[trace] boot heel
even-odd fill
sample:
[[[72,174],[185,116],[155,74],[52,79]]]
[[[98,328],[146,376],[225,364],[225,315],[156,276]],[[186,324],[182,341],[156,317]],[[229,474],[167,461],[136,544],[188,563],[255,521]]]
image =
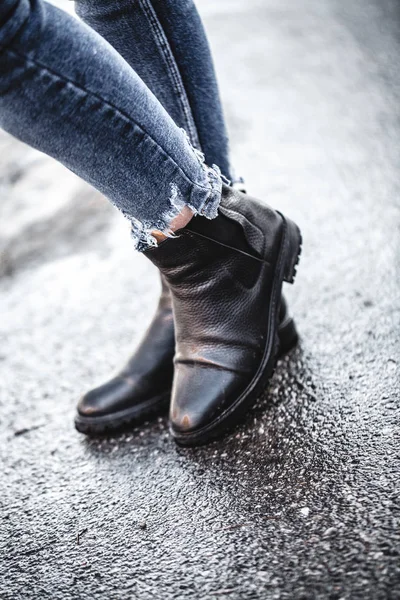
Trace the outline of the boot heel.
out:
[[[284,270],[284,281],[290,283],[294,283],[296,273],[297,265],[300,259],[302,240],[300,230],[296,224],[290,220],[285,218],[286,224],[286,256]]]

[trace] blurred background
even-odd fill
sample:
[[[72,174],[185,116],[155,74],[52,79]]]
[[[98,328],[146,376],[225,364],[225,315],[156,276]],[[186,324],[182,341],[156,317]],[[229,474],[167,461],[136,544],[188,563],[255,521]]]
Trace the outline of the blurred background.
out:
[[[4,547],[7,551],[1,598],[88,597],[123,598],[133,590],[138,598],[183,597],[373,599],[400,598],[398,504],[399,467],[400,257],[400,80],[399,76],[400,10],[398,0],[217,0],[197,0],[215,57],[235,168],[245,179],[249,191],[299,222],[305,238],[296,285],[285,291],[301,336],[301,346],[280,362],[272,383],[240,431],[206,449],[178,451],[168,437],[165,420],[111,439],[86,441],[73,430],[74,407],[81,393],[103,380],[126,359],[145,328],[157,301],[158,280],[154,269],[132,249],[127,222],[104,198],[57,163],[0,131],[0,452],[3,468]],[[75,544],[75,533],[86,530],[85,542]],[[73,3],[59,0],[58,6],[71,11]],[[134,525],[146,518],[147,534]]]

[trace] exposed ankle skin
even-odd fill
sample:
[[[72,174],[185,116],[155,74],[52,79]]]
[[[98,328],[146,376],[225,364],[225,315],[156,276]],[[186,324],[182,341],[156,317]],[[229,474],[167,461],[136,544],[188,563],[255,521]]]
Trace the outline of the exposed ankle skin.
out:
[[[186,205],[179,214],[175,217],[171,223],[168,234],[173,233],[178,230],[186,226],[190,221],[194,215],[192,211]],[[153,230],[152,235],[154,236],[158,243],[160,243],[169,237],[167,234],[157,230]]]

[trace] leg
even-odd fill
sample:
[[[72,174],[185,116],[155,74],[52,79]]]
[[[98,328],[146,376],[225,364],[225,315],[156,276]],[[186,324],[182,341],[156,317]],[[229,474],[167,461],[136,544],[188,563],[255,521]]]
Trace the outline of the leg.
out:
[[[206,167],[188,142],[185,135],[140,78],[110,45],[88,27],[53,6],[39,0],[4,0],[0,9],[0,69],[3,74],[0,84],[0,125],[16,137],[54,157],[106,195],[131,220],[134,238],[140,250],[156,243],[151,231],[168,229],[172,221],[185,206],[208,217],[215,217],[220,196],[221,182],[217,170]]]
[[[118,54],[98,36],[63,13],[40,1],[4,0],[0,14],[0,66],[5,74],[0,91],[0,121],[7,130],[58,159],[106,194],[131,220],[138,245],[163,274],[172,296],[177,347],[171,409],[172,433],[181,444],[201,444],[219,434],[253,403],[272,373],[277,349],[277,330],[282,282],[293,282],[301,239],[298,227],[273,209],[222,184],[219,169],[206,167],[180,130],[137,75]],[[188,227],[180,230],[177,239],[166,239],[158,248],[152,233],[155,229],[168,230],[172,220],[171,215],[180,216],[183,207],[207,218],[191,219]]]
[[[212,58],[205,32],[193,0],[116,0],[110,9],[110,3],[102,0],[76,0],[76,12],[92,27],[111,43],[140,76],[160,101],[176,123],[187,131],[193,145],[204,153],[207,164],[217,164],[225,176],[232,180],[226,130]]]
[[[227,178],[232,178],[229,165],[227,136],[213,63],[204,29],[192,0],[116,0],[111,4],[103,0],[77,0],[75,4],[78,15],[109,42],[134,69],[155,95],[179,127],[185,129],[194,147],[204,152],[206,161],[218,164]],[[163,411],[169,404],[173,377],[173,358],[175,350],[175,339],[171,295],[162,277],[162,292],[156,312],[142,340],[122,369],[108,381],[84,394],[79,402],[75,423],[78,430],[85,433],[97,433],[146,419]]]
[[[157,97],[177,124],[186,130],[193,145],[204,152],[206,162],[216,162],[221,168],[224,175],[231,179],[226,131],[212,58],[203,26],[192,0],[116,0],[110,9],[109,2],[101,0],[76,0],[76,10],[81,18],[110,42],[135,70]],[[143,419],[160,412],[167,406],[171,391],[175,345],[172,299],[162,278],[162,294],[156,312],[144,337],[127,363],[117,375],[84,395],[79,402],[76,423],[77,429],[85,433],[99,432]],[[279,335],[281,353],[288,351],[297,342],[297,332],[283,300],[281,306]]]

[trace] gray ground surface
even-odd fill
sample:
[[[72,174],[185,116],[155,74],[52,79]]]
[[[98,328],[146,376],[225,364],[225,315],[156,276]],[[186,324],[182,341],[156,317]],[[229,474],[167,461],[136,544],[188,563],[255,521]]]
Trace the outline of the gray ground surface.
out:
[[[300,346],[280,362],[272,382],[243,425],[227,438],[202,449],[175,448],[163,419],[110,439],[87,440],[72,429],[74,406],[80,393],[106,377],[129,353],[146,326],[156,302],[156,273],[131,247],[126,223],[106,203],[61,167],[4,135],[0,136],[1,168],[1,290],[0,356],[1,379],[0,434],[1,478],[0,599],[136,598],[325,599],[400,599],[399,460],[400,267],[399,146],[399,6],[396,0],[245,0],[200,2],[215,53],[236,163],[248,179],[250,191],[291,215],[303,228],[305,244],[296,285],[286,291],[302,337]]]

